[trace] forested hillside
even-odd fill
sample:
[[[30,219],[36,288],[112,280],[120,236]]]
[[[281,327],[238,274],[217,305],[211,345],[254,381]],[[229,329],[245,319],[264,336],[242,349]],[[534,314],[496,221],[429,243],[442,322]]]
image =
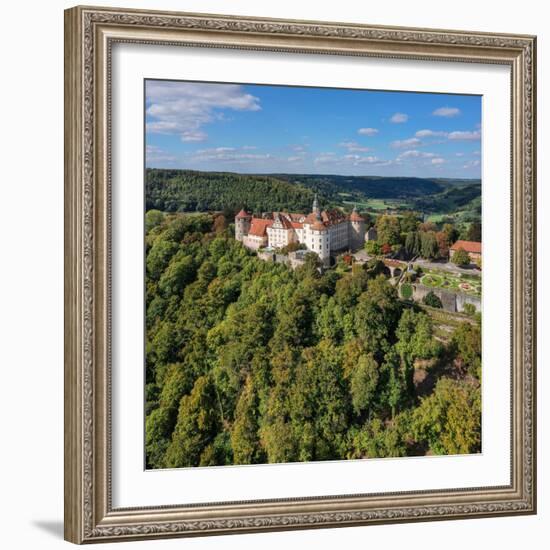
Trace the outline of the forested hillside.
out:
[[[477,452],[481,446],[481,408],[480,385],[481,345],[479,324],[462,322],[446,342],[435,339],[431,318],[423,311],[404,306],[376,263],[341,274],[332,269],[320,275],[315,255],[310,255],[305,265],[293,271],[285,266],[261,261],[235,240],[223,216],[166,214],[153,210],[146,214],[146,459],[148,468],[241,464]],[[425,369],[432,384],[417,385],[419,369]]]
[[[358,196],[363,196],[371,198],[409,198],[424,195],[432,195],[444,191],[446,187],[444,184],[431,179],[411,177],[388,177],[366,176],[324,175],[294,174],[274,174],[277,178],[303,185],[310,188],[319,189],[333,200],[337,200],[338,194],[342,192],[358,193]]]
[[[273,211],[278,210],[305,212],[311,208],[314,192],[300,185],[293,184],[268,176],[261,176],[230,173],[202,172],[183,170],[147,169],[146,174],[146,209],[156,209],[168,212],[227,210],[237,211],[244,207],[253,212]]]
[[[352,203],[359,205],[365,212],[378,213],[381,208],[380,203],[385,201],[385,208],[414,211],[430,215],[451,216],[458,222],[481,221],[481,182],[474,180],[442,180],[418,178],[359,176],[277,174],[269,175],[257,175],[230,173],[202,172],[186,170],[148,169],[146,173],[146,208],[170,212],[196,212],[223,211],[231,216],[243,207],[256,213],[279,210],[309,213],[314,194],[318,194],[323,207],[342,207],[350,211]]]

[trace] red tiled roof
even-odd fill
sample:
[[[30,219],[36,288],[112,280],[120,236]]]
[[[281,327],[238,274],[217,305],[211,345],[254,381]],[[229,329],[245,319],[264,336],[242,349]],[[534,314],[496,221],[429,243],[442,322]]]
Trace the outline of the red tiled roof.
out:
[[[306,216],[304,223],[310,224],[314,224],[317,220],[317,217],[316,213],[311,213]]]
[[[248,234],[254,236],[260,237],[264,237],[267,235],[266,231],[267,227],[269,227],[273,224],[273,220],[269,219],[256,218],[252,218],[251,226]]]
[[[303,223],[292,221],[291,224],[293,228],[298,229],[303,229]]]
[[[327,228],[324,223],[320,221],[316,221],[311,227],[312,230],[319,231],[326,231],[327,229]]]
[[[335,209],[330,209],[332,210],[322,211],[321,214],[322,221],[327,225],[334,225],[346,221],[346,216],[341,210]]]
[[[279,219],[284,229],[291,229],[292,227],[292,223],[288,217],[289,216],[285,213],[279,212],[280,213],[274,212],[273,215],[274,220]]]
[[[461,248],[469,253],[475,253],[480,254],[482,250],[482,243],[480,242],[462,240],[458,240],[451,246],[451,250],[455,251]]]
[[[252,216],[243,209],[241,209],[241,210],[236,216],[236,218],[241,219],[245,218],[249,218]]]

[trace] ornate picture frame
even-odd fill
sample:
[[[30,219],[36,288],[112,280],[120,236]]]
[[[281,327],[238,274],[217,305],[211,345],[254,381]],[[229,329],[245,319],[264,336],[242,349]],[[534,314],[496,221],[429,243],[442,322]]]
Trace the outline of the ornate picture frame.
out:
[[[532,36],[370,26],[352,24],[283,20],[101,8],[77,7],[65,11],[65,492],[65,540],[82,543],[360,525],[386,523],[486,517],[536,513],[536,257],[536,38]],[[511,483],[507,486],[249,501],[195,505],[113,508],[111,456],[111,243],[111,52],[115,43],[129,43],[301,53],[495,64],[509,66],[512,77],[511,99],[512,127],[511,143],[512,233],[511,297],[512,301],[511,454]]]

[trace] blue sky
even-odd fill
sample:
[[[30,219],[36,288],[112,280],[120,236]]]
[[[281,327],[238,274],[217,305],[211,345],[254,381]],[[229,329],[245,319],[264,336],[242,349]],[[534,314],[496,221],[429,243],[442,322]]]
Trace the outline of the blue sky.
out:
[[[258,85],[250,85],[148,80],[146,84],[146,163],[148,167],[173,168],[250,173],[303,173],[361,175],[475,178],[481,178],[481,97],[460,95]]]

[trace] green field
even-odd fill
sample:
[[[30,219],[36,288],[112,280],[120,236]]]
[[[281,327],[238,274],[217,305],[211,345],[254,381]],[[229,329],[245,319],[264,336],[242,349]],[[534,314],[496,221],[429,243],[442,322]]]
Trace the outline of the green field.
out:
[[[366,201],[356,201],[343,200],[342,202],[346,205],[352,206],[356,205],[359,210],[364,211],[372,211],[379,212],[390,208],[390,210],[403,208],[408,209],[413,209],[412,205],[408,200],[390,199],[369,199]],[[340,192],[340,196],[343,197],[347,194],[341,193]]]

